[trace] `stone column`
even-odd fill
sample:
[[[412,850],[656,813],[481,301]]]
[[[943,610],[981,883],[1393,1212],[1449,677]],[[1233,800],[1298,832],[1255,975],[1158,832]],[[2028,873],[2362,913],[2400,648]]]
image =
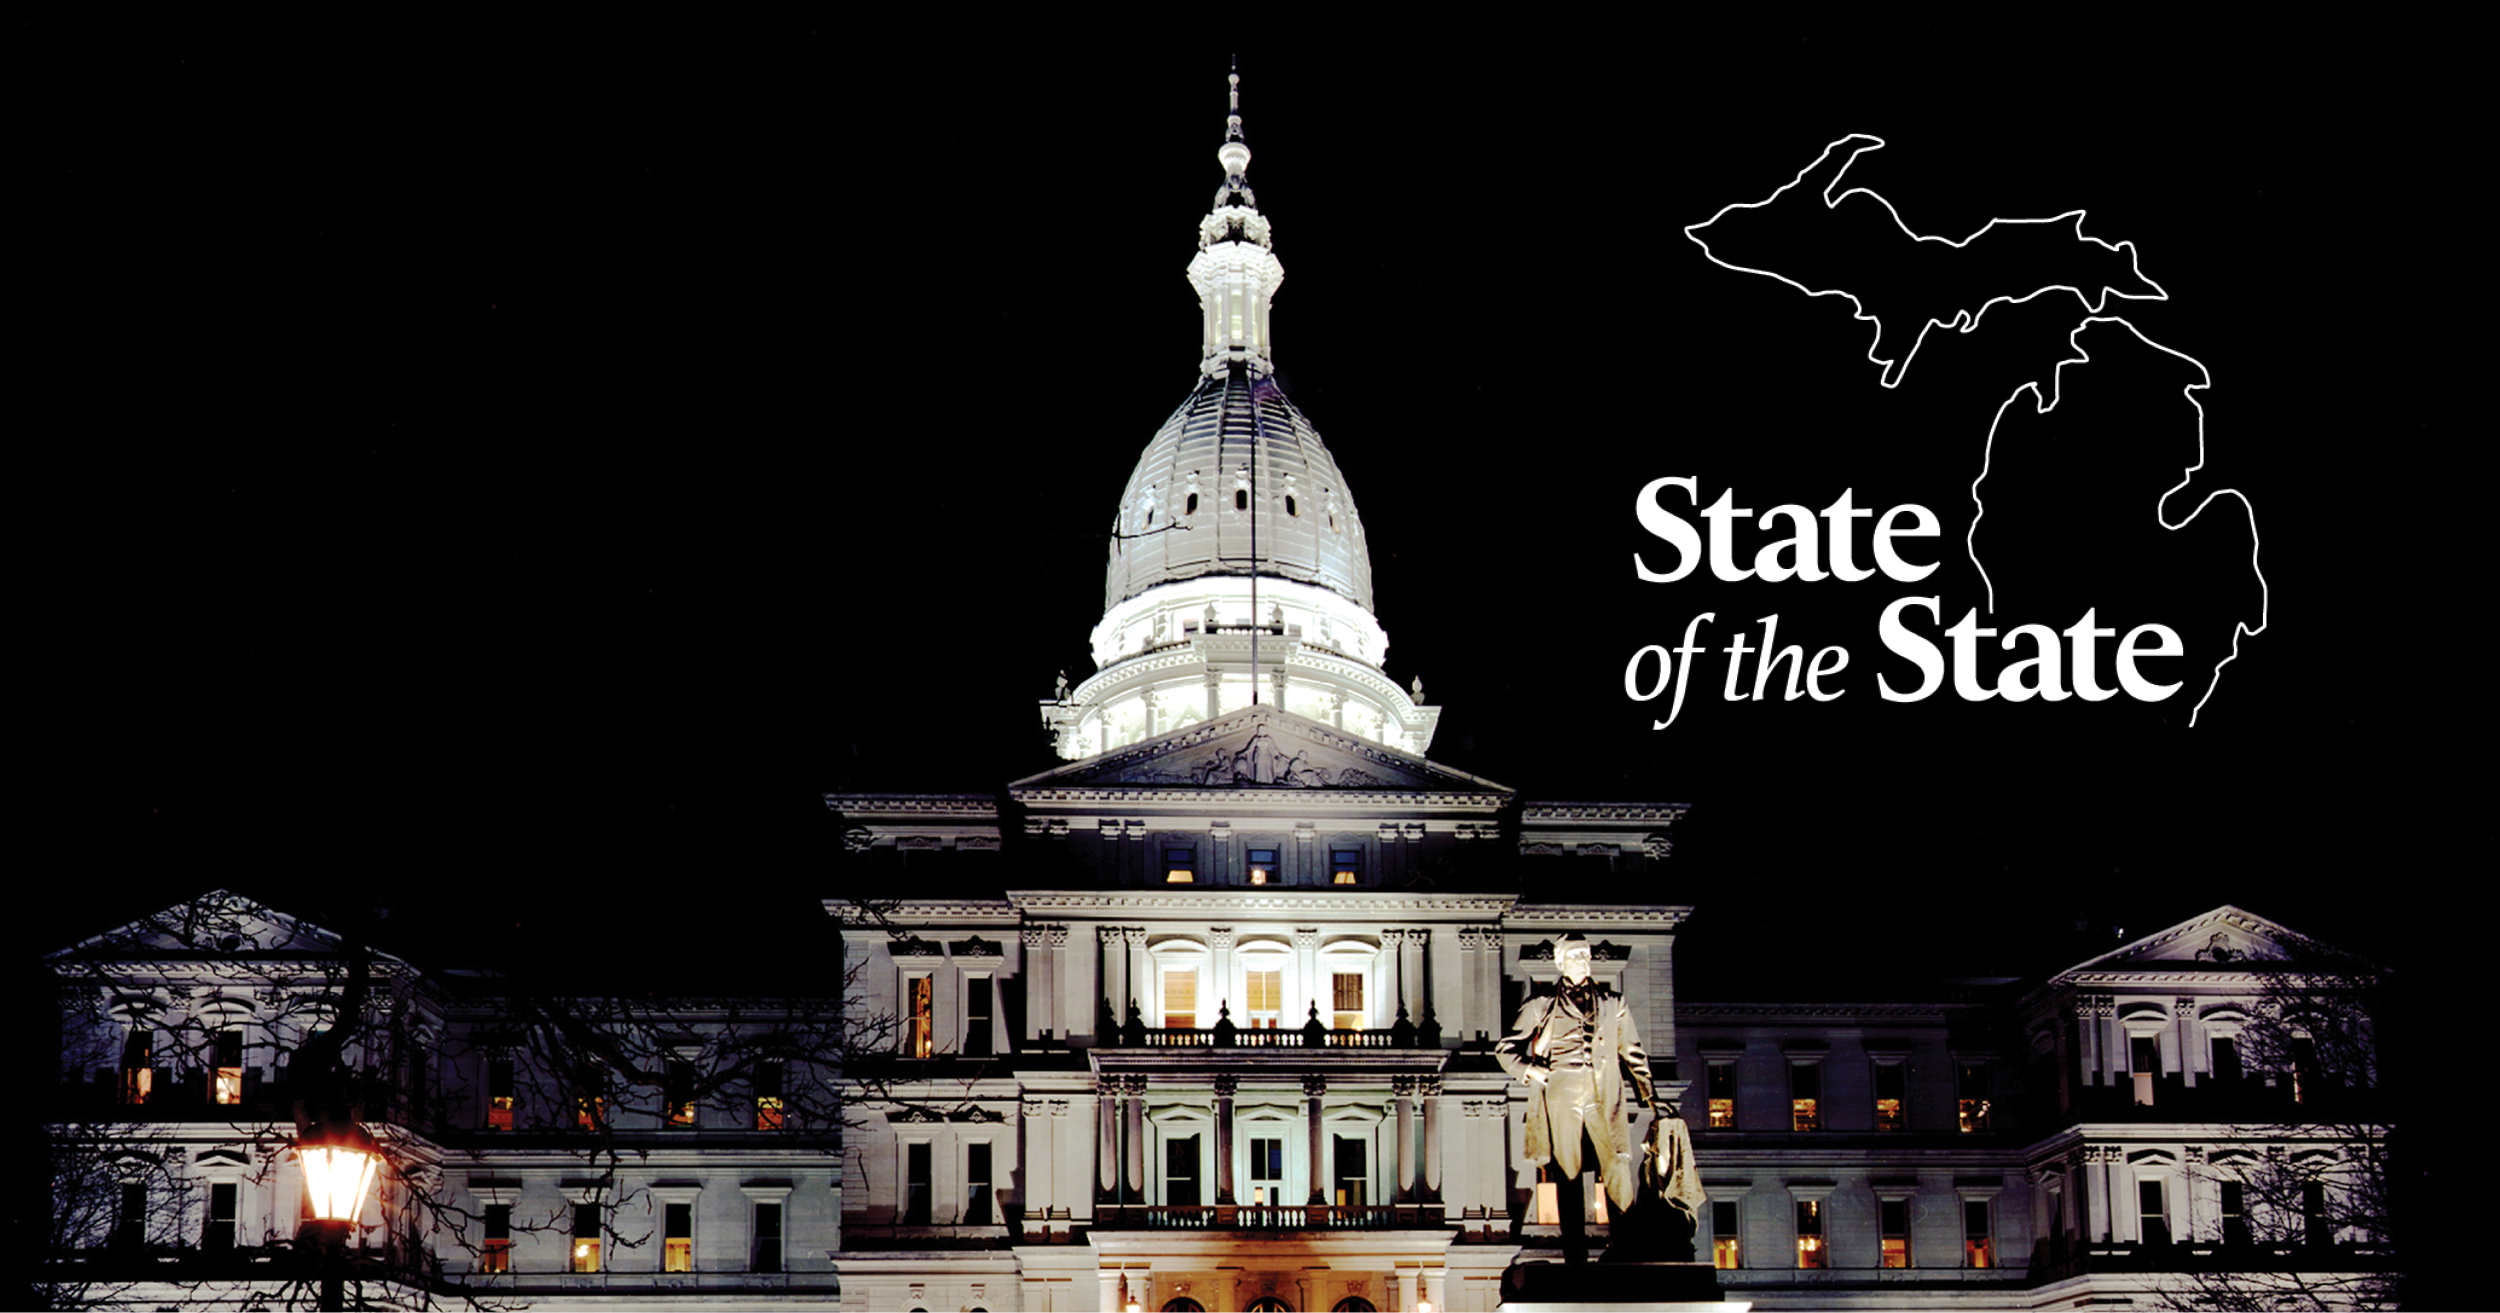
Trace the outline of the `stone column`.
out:
[[[1127,1008],[1133,1002],[1143,1009],[1144,1000],[1159,988],[1159,982],[1154,979],[1151,962],[1146,951],[1147,931],[1142,927],[1130,927],[1125,931],[1130,973],[1130,996],[1122,1002],[1121,1023],[1125,1026],[1128,1016]]]
[[[1212,948],[1212,977],[1207,983],[1220,1005],[1214,1015],[1209,1015],[1202,998],[1200,1024],[1213,1026],[1224,1009],[1228,1008],[1231,985],[1235,978],[1233,968],[1234,928],[1229,926],[1210,927],[1210,941]]]
[[[1407,1005],[1405,989],[1404,946],[1408,932],[1402,929],[1388,928],[1381,931],[1387,979],[1387,1006],[1382,1010],[1391,1025]]]
[[[1147,1197],[1145,1174],[1145,1126],[1143,1110],[1148,1079],[1143,1075],[1123,1076],[1123,1093],[1126,1099],[1125,1122],[1127,1137],[1124,1165],[1128,1187],[1128,1198],[1135,1202],[1144,1202]]]
[[[1435,1313],[1440,1313],[1447,1308],[1445,1289],[1446,1268],[1442,1266],[1427,1266],[1422,1273],[1423,1296],[1430,1304]]]
[[[1318,1000],[1321,983],[1316,972],[1317,928],[1298,928],[1293,933],[1292,941],[1295,948],[1296,971],[1305,996],[1306,1007],[1315,1007]],[[1304,1009],[1292,1009],[1289,999],[1286,1003],[1286,1015],[1280,1023],[1287,1026],[1297,1026],[1307,1021],[1310,1012]]]
[[[1421,1194],[1424,1198],[1437,1201],[1442,1197],[1443,1159],[1441,1112],[1443,1097],[1440,1076],[1434,1075],[1418,1078],[1418,1092],[1423,1099],[1424,1169]]]
[[[1099,1308],[1105,1313],[1121,1313],[1122,1306],[1119,1300],[1121,1284],[1121,1274],[1117,1269],[1099,1269],[1100,1295]]]
[[[1323,1154],[1323,1105],[1327,1078],[1319,1075],[1306,1075],[1301,1079],[1307,1102],[1309,1206],[1325,1206],[1329,1201],[1326,1186],[1326,1160]]]
[[[2197,1084],[2195,1064],[2191,1058],[2190,1031],[2197,1001],[2194,997],[2181,996],[2175,999],[2175,1008],[2178,1057],[2177,1068],[2183,1087],[2193,1089]]]
[[[1058,1195],[1056,1124],[1051,1121],[1049,1103],[1045,1099],[1029,1096],[1021,1101],[1019,1129],[1025,1146],[1024,1157],[1025,1180],[1021,1184],[1029,1225],[1038,1225],[1047,1215],[1047,1209]]]
[[[1125,1018],[1125,1000],[1128,994],[1127,967],[1124,932],[1120,927],[1104,926],[1098,928],[1102,966],[1099,974],[1103,989],[1103,1002],[1109,1006],[1112,1013],[1107,1024],[1110,1033],[1098,1037],[1097,1042],[1108,1045]]]
[[[1406,931],[1401,956],[1401,979],[1406,992],[1402,1000],[1415,1024],[1420,1028],[1431,1005],[1429,997],[1430,985],[1425,955],[1430,930],[1425,928],[1411,928]]]
[[[1392,1076],[1392,1087],[1396,1102],[1396,1136],[1392,1203],[1409,1203],[1415,1199],[1413,1171],[1414,1113],[1417,1078],[1410,1076]]]
[[[1506,1097],[1485,1100],[1482,1124],[1482,1155],[1491,1171],[1491,1191],[1487,1204],[1487,1218],[1507,1220],[1511,1177],[1513,1169],[1511,1152],[1510,1101]]]
[[[1118,1152],[1118,1131],[1120,1076],[1099,1077],[1095,1102],[1098,1132],[1095,1153],[1096,1170],[1095,1174],[1097,1193],[1104,1198],[1116,1198]]]
[[[1028,1043],[1037,1040],[1047,1028],[1049,966],[1046,928],[1040,925],[1028,923],[1020,928],[1023,953],[1021,965],[1026,987],[1027,1002],[1023,1038]]]
[[[1216,1108],[1215,1144],[1217,1188],[1215,1202],[1220,1208],[1236,1205],[1234,1173],[1235,1101],[1240,1077],[1232,1074],[1218,1074],[1213,1079]]]
[[[1043,961],[1045,966],[1043,1007],[1046,1027],[1055,1027],[1058,1037],[1063,1041],[1070,1040],[1080,1027],[1077,1015],[1068,1009],[1064,979],[1066,973],[1068,929],[1065,925],[1046,926],[1046,947]]]

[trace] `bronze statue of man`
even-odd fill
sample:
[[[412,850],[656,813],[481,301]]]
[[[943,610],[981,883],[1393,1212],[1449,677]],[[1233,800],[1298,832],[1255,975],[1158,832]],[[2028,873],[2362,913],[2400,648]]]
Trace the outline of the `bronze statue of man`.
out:
[[[1567,1262],[1586,1261],[1585,1205],[1579,1177],[1585,1166],[1593,1165],[1617,1214],[1633,1205],[1640,1189],[1639,1168],[1624,1098],[1626,1082],[1642,1108],[1655,1105],[1652,1073],[1624,998],[1591,979],[1592,951],[1585,939],[1573,933],[1556,942],[1560,979],[1554,992],[1531,996],[1494,1052],[1507,1073],[1531,1085],[1526,1112],[1525,1149],[1528,1160],[1548,1164],[1554,1179]]]

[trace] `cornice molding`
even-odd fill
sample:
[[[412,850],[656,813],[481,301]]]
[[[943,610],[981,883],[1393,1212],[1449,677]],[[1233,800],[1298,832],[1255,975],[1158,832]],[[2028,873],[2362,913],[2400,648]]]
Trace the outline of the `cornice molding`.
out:
[[[1442,895],[1360,891],[1295,893],[1239,888],[1207,888],[1193,894],[1107,891],[1012,891],[1006,900],[1022,911],[1064,916],[1084,912],[1124,915],[1153,912],[1206,916],[1220,912],[1226,916],[1262,912],[1290,913],[1337,920],[1372,917],[1388,913],[1479,918],[1502,915],[1514,905],[1517,895]]]

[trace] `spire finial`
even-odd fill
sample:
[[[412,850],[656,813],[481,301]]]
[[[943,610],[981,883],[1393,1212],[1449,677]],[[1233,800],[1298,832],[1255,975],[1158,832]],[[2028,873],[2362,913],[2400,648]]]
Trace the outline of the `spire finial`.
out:
[[[1233,71],[1228,74],[1228,113],[1226,141],[1230,142],[1243,140],[1239,94],[1240,78],[1237,71],[1237,55],[1233,64]]]

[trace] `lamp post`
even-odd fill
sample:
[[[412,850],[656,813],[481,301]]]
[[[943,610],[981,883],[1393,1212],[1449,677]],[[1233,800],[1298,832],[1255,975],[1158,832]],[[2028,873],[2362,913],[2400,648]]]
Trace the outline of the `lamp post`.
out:
[[[321,1276],[319,1307],[324,1310],[344,1309],[344,1245],[357,1223],[366,1196],[371,1192],[381,1159],[379,1148],[361,1126],[348,1122],[324,1126],[298,1143],[298,1157],[304,1173],[308,1201],[320,1247]]]

